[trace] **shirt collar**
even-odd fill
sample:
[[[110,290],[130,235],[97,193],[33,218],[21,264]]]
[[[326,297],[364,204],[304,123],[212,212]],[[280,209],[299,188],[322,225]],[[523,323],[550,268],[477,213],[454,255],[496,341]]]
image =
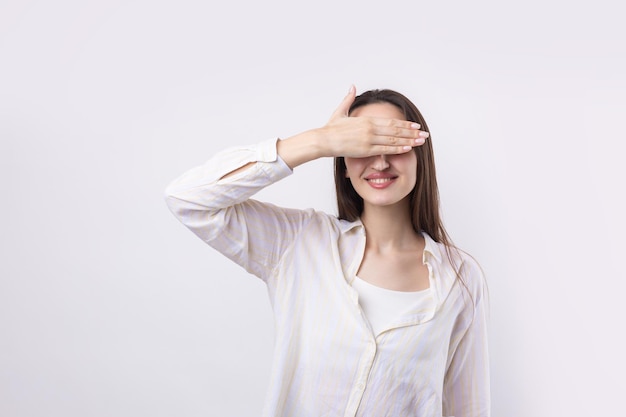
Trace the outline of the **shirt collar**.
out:
[[[422,231],[421,233],[425,240],[425,245],[424,252],[427,253],[434,258],[437,262],[442,263],[442,245],[433,240],[426,232]],[[339,221],[339,226],[342,233],[347,233],[353,229],[358,228],[364,228],[364,227],[360,219],[358,219],[352,222],[343,220]]]
[[[339,227],[342,234],[348,232],[357,227],[362,228],[364,227],[360,219],[358,219],[352,222],[345,220],[340,220],[339,223]]]
[[[440,263],[442,262],[442,255],[441,253],[442,249],[442,245],[433,240],[427,233],[422,231],[421,233],[425,240],[425,245],[424,252],[434,257],[435,260]]]

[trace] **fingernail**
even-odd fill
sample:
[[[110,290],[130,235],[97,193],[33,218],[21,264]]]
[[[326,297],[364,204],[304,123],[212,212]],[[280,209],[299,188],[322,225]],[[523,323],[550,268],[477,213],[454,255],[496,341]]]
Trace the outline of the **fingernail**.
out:
[[[415,138],[415,143],[417,144],[421,144],[425,143],[425,138],[417,138],[416,140]]]
[[[420,132],[419,135],[420,137],[427,138],[429,136],[429,132]]]
[[[410,146],[403,146],[402,150],[403,149],[405,151],[411,150],[413,148]]]
[[[416,123],[412,123],[411,126],[411,128],[418,129],[421,127],[420,124]]]

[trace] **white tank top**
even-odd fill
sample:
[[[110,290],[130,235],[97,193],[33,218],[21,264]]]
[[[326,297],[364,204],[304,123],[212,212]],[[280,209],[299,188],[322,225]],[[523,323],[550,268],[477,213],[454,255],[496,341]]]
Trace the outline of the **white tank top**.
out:
[[[351,286],[357,291],[359,298],[359,304],[371,326],[375,336],[384,330],[388,329],[401,315],[410,311],[418,309],[424,304],[428,303],[431,299],[431,289],[409,292],[390,290],[376,286],[356,277]]]

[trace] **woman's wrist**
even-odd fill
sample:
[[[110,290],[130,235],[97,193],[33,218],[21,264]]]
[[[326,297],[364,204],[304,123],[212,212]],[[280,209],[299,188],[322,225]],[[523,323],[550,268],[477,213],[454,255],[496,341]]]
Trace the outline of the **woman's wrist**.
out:
[[[277,141],[277,152],[286,164],[292,169],[307,162],[317,159],[321,157],[328,156],[325,150],[323,139],[318,129],[312,129],[282,140]]]

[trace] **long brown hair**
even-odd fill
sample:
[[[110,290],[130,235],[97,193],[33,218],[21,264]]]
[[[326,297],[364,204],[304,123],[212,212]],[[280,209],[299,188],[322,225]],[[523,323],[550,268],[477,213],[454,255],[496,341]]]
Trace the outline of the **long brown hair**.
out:
[[[406,97],[400,93],[389,89],[375,89],[363,93],[356,97],[349,110],[349,114],[358,107],[376,103],[389,103],[399,108],[407,121],[415,122],[421,125],[420,130],[431,133],[424,144],[413,148],[417,158],[417,169],[416,184],[410,195],[410,207],[412,226],[417,233],[425,232],[435,241],[444,245],[447,257],[455,273],[456,277],[472,301],[472,308],[474,308],[474,299],[461,273],[461,260],[460,251],[470,255],[456,247],[444,227],[440,213],[440,203],[432,142],[432,135],[424,118],[416,106]],[[364,205],[363,200],[354,189],[349,178],[345,176],[346,168],[344,157],[335,157],[334,162],[335,173],[334,173],[338,207],[338,218],[350,221],[356,221],[362,214]],[[478,267],[482,270],[477,261]]]
[[[459,281],[473,302],[473,298],[460,272],[460,257],[452,254],[459,255],[460,249],[455,246],[444,227],[440,213],[440,204],[432,142],[431,133],[423,145],[412,148],[417,157],[417,169],[416,184],[410,195],[410,207],[412,226],[417,233],[425,232],[435,241],[444,245],[447,257]],[[363,93],[356,97],[348,112],[350,114],[357,108],[368,104],[379,103],[389,103],[399,108],[407,121],[415,122],[421,125],[420,130],[430,132],[427,123],[418,108],[406,97],[400,93],[387,89],[375,89]],[[363,200],[354,189],[349,178],[345,177],[346,167],[344,157],[335,157],[334,162],[335,173],[334,173],[338,207],[338,217],[343,220],[356,221],[362,214],[364,205]]]
[[[437,182],[431,134],[424,144],[413,148],[417,158],[417,169],[416,184],[410,195],[410,207],[412,224],[415,231],[427,233],[432,239],[449,247],[453,245],[443,225],[439,208],[439,194]],[[427,123],[418,108],[406,97],[400,93],[387,89],[365,91],[356,98],[350,108],[349,113],[362,106],[375,103],[388,103],[397,107],[403,114],[406,120],[420,124],[422,131],[430,132]],[[363,200],[354,189],[349,178],[345,177],[346,167],[344,157],[336,157],[334,162],[335,170],[335,181],[339,218],[350,221],[355,221],[363,214]]]

